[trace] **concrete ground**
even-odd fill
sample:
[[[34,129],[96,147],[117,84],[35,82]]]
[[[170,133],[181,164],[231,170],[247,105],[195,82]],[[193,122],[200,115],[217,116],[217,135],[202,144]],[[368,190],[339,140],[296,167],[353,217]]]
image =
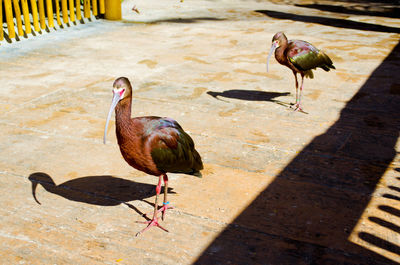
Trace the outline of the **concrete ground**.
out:
[[[124,0],[122,22],[97,20],[10,43],[0,44],[0,264],[400,264],[400,145],[398,141],[400,126],[399,112],[400,98],[400,20],[389,15],[392,9],[378,5],[364,11],[352,2],[322,1],[284,1]],[[112,95],[112,83],[118,76],[126,76],[134,83],[133,116],[156,115],[175,118],[193,138],[205,164],[202,179],[170,173],[170,202],[176,208],[169,211],[163,224],[170,232],[153,228],[139,237],[134,235],[143,228],[141,214],[152,210],[157,179],[131,168],[122,159],[116,142],[114,122],[108,132],[108,144],[102,144],[103,130]],[[336,71],[315,70],[315,79],[305,81],[303,104],[307,114],[293,111],[287,106],[294,101],[294,79],[290,70],[280,65],[272,57],[267,74],[266,61],[272,37],[277,31],[284,31],[289,38],[307,40],[326,52],[333,60]],[[135,4],[141,14],[130,11]],[[37,201],[32,196],[35,188]]]

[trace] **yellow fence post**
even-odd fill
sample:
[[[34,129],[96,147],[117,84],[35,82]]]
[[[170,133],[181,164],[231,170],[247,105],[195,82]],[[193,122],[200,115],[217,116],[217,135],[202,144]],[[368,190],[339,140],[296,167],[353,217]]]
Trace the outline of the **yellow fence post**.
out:
[[[39,15],[40,23],[40,27],[43,29],[47,28],[46,27],[45,21],[44,4],[44,0],[38,0]]]
[[[46,7],[47,11],[48,25],[51,29],[52,28],[54,27],[53,10],[52,4],[52,0],[46,0]]]
[[[76,0],[76,16],[77,20],[81,20],[82,16],[81,18],[81,5],[80,0]]]
[[[98,15],[97,4],[97,0],[92,0],[92,12],[94,16],[97,16]]]
[[[21,0],[22,10],[24,18],[25,31],[27,35],[31,33],[31,26],[29,14],[28,4],[27,0]]]
[[[55,1],[56,17],[57,23],[60,27],[62,24],[60,17],[60,5],[58,0]]]
[[[13,18],[13,14],[12,9],[11,0],[5,0],[4,3],[6,17],[8,32],[9,38],[15,38],[15,32]]]
[[[105,5],[104,0],[99,0],[99,10],[100,14],[104,14],[105,12]]]
[[[31,5],[31,9],[33,21],[34,29],[35,31],[40,32],[39,21],[38,16],[38,12],[36,0],[32,0],[30,1]]]
[[[2,0],[0,0],[0,23],[1,23],[0,27],[1,25],[0,30],[0,41],[4,39],[3,26],[3,11],[2,4]]]
[[[74,22],[75,20],[75,11],[74,4],[74,0],[69,0],[69,8],[70,18],[71,22]]]
[[[105,0],[105,18],[109,20],[120,20],[122,19],[121,6],[121,0]]]
[[[61,0],[61,5],[62,11],[63,21],[64,23],[68,23],[69,20],[68,15],[67,0]]]
[[[90,0],[84,0],[84,16],[85,18],[89,18],[90,16]]]
[[[19,36],[23,36],[24,35],[22,27],[22,24],[21,13],[18,0],[13,0],[13,3],[15,14],[17,24],[18,34]]]

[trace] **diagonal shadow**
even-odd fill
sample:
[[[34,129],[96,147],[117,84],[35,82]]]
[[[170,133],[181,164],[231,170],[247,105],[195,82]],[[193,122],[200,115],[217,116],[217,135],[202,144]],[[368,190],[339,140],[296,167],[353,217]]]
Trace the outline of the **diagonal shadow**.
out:
[[[290,93],[288,92],[280,93],[282,92],[267,92],[263,91],[247,90],[241,90],[236,89],[232,90],[228,90],[221,92],[208,91],[207,94],[217,99],[220,97],[236,99],[251,101],[267,101],[276,102],[275,98],[278,97],[290,95]]]
[[[314,4],[295,4],[295,6],[306,8],[316,9],[318,10],[338,13],[345,14],[353,15],[370,16],[374,16],[394,18],[400,18],[400,8],[398,7],[398,3],[393,3],[396,1],[391,1],[393,5],[388,7],[384,5],[374,6],[376,7],[372,8],[368,5],[364,10],[360,10],[358,5],[344,5],[346,6],[338,5]]]
[[[156,20],[146,21],[138,21],[124,20],[121,22],[126,23],[130,23],[135,24],[139,23],[150,24],[171,23],[179,23],[186,24],[197,23],[203,21],[224,21],[225,19],[213,17],[194,17],[190,18],[169,18]]]
[[[341,112],[338,120],[323,134],[316,137],[278,174],[274,180],[203,252],[194,264],[383,264],[399,264],[387,258],[349,241],[349,237],[363,214],[379,181],[392,162],[396,154],[395,146],[399,136],[400,128],[399,109],[400,95],[392,92],[394,87],[398,87],[400,83],[400,63],[400,43],[374,72]],[[386,240],[385,234],[379,234],[373,228],[368,231],[361,230],[356,236],[359,240],[396,255],[400,254],[400,246]],[[398,231],[398,224],[394,224],[388,220],[382,221],[372,214],[380,213],[395,217],[400,215],[399,210],[385,204],[368,211],[369,219],[376,225]]]
[[[37,198],[36,193],[36,189],[37,185],[41,185],[46,191],[57,195],[72,201],[104,206],[115,206],[121,204],[125,204],[140,214],[143,214],[132,205],[128,203],[129,201],[140,200],[151,197],[155,195],[155,185],[136,182],[108,175],[96,176],[88,176],[70,180],[58,185],[57,186],[48,174],[41,172],[32,173],[28,178],[32,184],[32,193],[33,197],[38,204],[41,204]],[[172,188],[168,188],[168,193],[173,193]]]
[[[399,217],[400,217],[400,209],[397,209],[393,207],[385,205],[380,205],[379,204],[378,209],[387,213],[391,215],[393,215]]]
[[[313,23],[322,25],[335,27],[342,28],[359,30],[368,31],[382,32],[389,33],[400,33],[400,28],[380,25],[363,22],[354,21],[345,19],[331,18],[326,17],[316,16],[301,15],[268,10],[257,10],[255,11],[273,18],[280,19],[285,19],[309,23]]]

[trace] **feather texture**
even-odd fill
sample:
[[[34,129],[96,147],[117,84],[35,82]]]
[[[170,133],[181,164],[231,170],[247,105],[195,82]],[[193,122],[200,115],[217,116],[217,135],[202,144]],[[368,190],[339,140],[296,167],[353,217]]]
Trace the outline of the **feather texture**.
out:
[[[151,116],[130,118],[130,99],[125,102],[121,101],[116,108],[116,130],[118,142],[122,155],[129,165],[137,169],[153,175],[158,175],[169,172],[176,173],[183,173],[201,176],[200,171],[203,167],[201,157],[195,149],[194,143],[192,139],[182,128],[176,121],[170,118],[166,118]]]
[[[325,53],[319,50],[311,44],[305,41],[299,40],[289,40],[287,50],[286,48],[286,53],[289,60],[293,65],[301,71],[304,71],[306,76],[313,78],[313,74],[310,70],[320,67],[326,71],[330,71],[330,68],[335,69],[331,60]]]
[[[148,135],[151,153],[151,156],[158,169],[163,172],[194,174],[198,175],[199,171],[203,168],[202,162],[200,156],[194,147],[194,143],[192,139],[182,128],[176,121],[169,118],[157,118],[152,121],[152,123],[146,124],[146,132],[152,132]]]

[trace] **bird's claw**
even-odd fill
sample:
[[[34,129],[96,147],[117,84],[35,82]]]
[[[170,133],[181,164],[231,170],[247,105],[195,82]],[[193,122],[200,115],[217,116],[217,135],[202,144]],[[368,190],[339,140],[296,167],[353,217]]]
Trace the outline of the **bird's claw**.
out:
[[[170,204],[165,204],[157,211],[162,213],[161,219],[164,221],[165,210],[166,211],[168,209],[172,209],[175,207],[168,205]]]
[[[295,104],[292,103],[290,107],[291,108],[293,108],[295,112],[296,111],[297,111],[308,114],[308,113],[304,111],[299,103],[295,103]]]
[[[137,223],[143,223],[148,224],[147,227],[142,230],[135,235],[138,236],[146,231],[153,226],[154,226],[158,227],[166,232],[170,232],[169,231],[160,225],[158,221],[157,217],[153,218],[152,220],[148,221],[141,222],[137,221]]]
[[[294,107],[294,111],[302,111],[302,109],[299,104],[295,104]]]

